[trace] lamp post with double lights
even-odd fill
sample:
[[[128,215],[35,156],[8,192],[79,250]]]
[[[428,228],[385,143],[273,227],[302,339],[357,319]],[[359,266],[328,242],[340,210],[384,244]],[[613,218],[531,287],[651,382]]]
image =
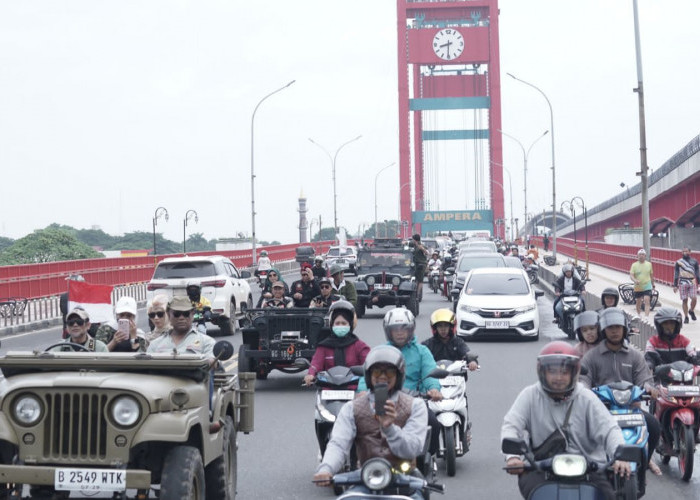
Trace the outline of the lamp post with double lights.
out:
[[[152,220],[153,226],[153,250],[154,256],[157,255],[156,242],[156,226],[158,221],[162,216],[167,223],[169,216],[166,208],[161,206],[156,209]]]
[[[392,163],[380,169],[375,176],[374,191],[374,205],[375,211],[374,215],[375,215],[374,219],[375,223],[375,239],[378,235],[377,228],[378,215],[377,213],[378,209],[377,200],[377,186],[378,178],[381,172],[396,164],[393,161]]]
[[[251,208],[252,230],[252,265],[256,267],[257,261],[256,243],[255,208],[255,181],[254,158],[254,123],[257,110],[264,101],[273,95],[287,88],[295,82],[295,80],[290,81],[290,82],[265,96],[259,101],[255,107],[251,117],[251,197]]]
[[[351,143],[360,139],[363,135],[358,135],[358,136],[344,143],[336,149],[335,154],[331,155],[328,150],[311,138],[308,138],[309,141],[324,151],[329,158],[331,162],[332,171],[333,193],[334,219],[334,237],[337,237],[338,231],[337,204],[336,174],[336,162],[338,154],[344,147]]]
[[[196,211],[190,208],[186,213],[183,222],[183,254],[187,253],[186,252],[186,228],[190,219],[194,218],[195,223],[198,223],[198,215]]]
[[[506,73],[512,78],[537,90],[544,98],[549,106],[550,114],[551,147],[552,165],[552,214],[553,218],[552,223],[552,246],[553,256],[556,262],[557,251],[556,234],[557,223],[556,214],[556,180],[555,157],[554,127],[553,114],[553,110],[550,101],[544,92],[534,85],[517,77],[510,73]]]
[[[585,235],[585,247],[586,269],[586,276],[588,276],[589,266],[589,255],[588,236],[587,213],[587,209],[584,200],[580,196],[576,196],[571,199],[571,204],[577,203],[582,210],[584,215]]]

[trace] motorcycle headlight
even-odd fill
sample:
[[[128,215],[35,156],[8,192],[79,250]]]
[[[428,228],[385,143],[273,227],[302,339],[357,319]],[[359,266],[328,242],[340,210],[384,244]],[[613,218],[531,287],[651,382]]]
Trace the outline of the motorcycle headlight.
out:
[[[628,404],[630,400],[632,394],[631,390],[613,390],[612,393],[615,401],[618,405],[623,406]]]
[[[690,369],[683,372],[683,381],[686,382],[691,382],[693,381],[693,377],[694,371],[693,369]]]
[[[370,286],[374,285],[376,280],[375,279],[373,276],[369,276],[366,278],[366,282],[368,286]]]
[[[139,404],[132,396],[121,396],[112,402],[111,410],[112,418],[116,424],[122,427],[131,427],[137,422],[140,416],[141,409]]]
[[[20,425],[27,426],[31,426],[37,423],[40,419],[43,411],[43,407],[41,401],[36,397],[32,395],[22,395],[16,399],[13,405],[13,414],[16,420]]]
[[[671,369],[670,372],[672,380],[675,381],[682,382],[684,378],[684,374],[680,371],[675,369]]]
[[[393,286],[398,286],[401,282],[401,278],[398,276],[394,276],[391,281]]]
[[[526,306],[520,307],[516,309],[516,312],[521,313],[527,312],[536,309],[537,306],[535,304],[531,304]]]
[[[371,459],[366,462],[362,469],[361,475],[363,484],[369,489],[375,491],[383,490],[391,483],[392,477],[392,471],[389,462],[383,459]]]
[[[567,477],[577,477],[585,475],[587,468],[587,462],[585,457],[579,455],[561,454],[555,456],[552,461],[552,471],[556,476]]]

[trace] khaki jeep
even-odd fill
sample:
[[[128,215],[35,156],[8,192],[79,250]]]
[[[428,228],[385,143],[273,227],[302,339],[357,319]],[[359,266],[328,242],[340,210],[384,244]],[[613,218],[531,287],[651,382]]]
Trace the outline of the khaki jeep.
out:
[[[24,492],[40,498],[67,498],[73,490],[85,493],[113,492],[114,498],[126,498],[127,490],[138,498],[147,498],[152,488],[164,499],[235,499],[237,471],[237,432],[249,433],[253,430],[254,373],[210,372],[208,360],[196,355],[190,355],[35,351],[31,352],[9,352],[0,359],[0,369],[5,378],[0,378],[0,497],[20,498]]]

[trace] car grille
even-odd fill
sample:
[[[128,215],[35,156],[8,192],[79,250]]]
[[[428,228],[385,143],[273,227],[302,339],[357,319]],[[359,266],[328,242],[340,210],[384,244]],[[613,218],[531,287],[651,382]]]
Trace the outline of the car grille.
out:
[[[516,315],[516,310],[492,310],[480,309],[476,314],[484,318],[510,318]]]
[[[45,428],[44,455],[49,458],[59,458],[64,457],[89,459],[102,458],[106,457],[106,436],[107,422],[105,417],[108,400],[107,395],[98,395],[73,392],[58,392],[46,394],[47,416],[44,422]]]

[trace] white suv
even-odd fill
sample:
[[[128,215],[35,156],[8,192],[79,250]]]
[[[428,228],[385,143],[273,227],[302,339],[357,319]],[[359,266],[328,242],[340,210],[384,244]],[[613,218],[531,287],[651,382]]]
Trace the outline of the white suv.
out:
[[[223,336],[232,335],[235,330],[235,323],[237,314],[243,314],[246,310],[253,307],[252,293],[247,279],[251,276],[249,271],[239,271],[229,259],[221,256],[167,258],[158,263],[153,276],[147,287],[147,297],[149,301],[157,294],[164,294],[170,297],[174,295],[186,295],[186,286],[190,283],[198,283],[202,288],[202,296],[210,300],[212,307],[212,312],[219,315],[218,325]]]
[[[357,275],[356,269],[357,253],[356,248],[349,246],[345,247],[337,246],[331,246],[326,255],[326,265],[329,269],[332,264],[337,264],[343,267],[345,271]]]

